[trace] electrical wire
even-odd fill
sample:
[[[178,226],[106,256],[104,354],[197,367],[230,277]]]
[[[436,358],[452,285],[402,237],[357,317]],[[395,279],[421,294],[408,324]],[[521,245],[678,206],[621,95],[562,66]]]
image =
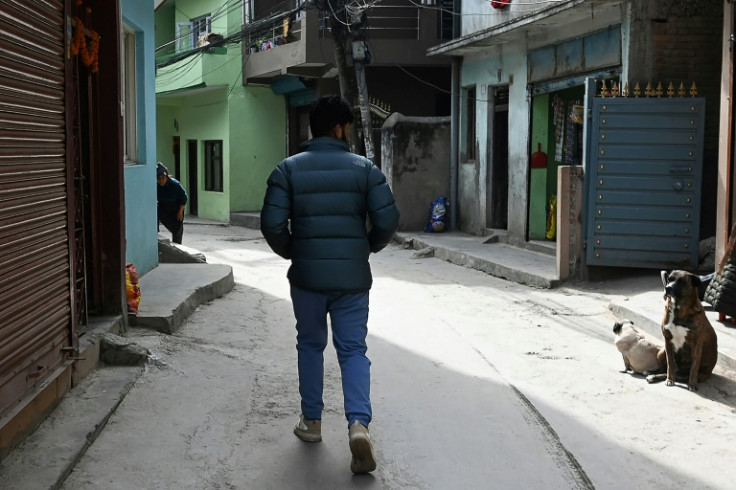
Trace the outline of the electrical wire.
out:
[[[210,14],[210,25],[214,22],[229,14],[235,10],[243,7],[245,1],[250,0],[229,0]],[[178,35],[155,48],[158,51],[170,45],[187,39],[191,39],[191,32]],[[272,5],[271,16],[275,13],[283,13],[282,8],[292,4],[293,0],[284,0]],[[226,37],[236,42],[240,41],[236,35],[227,35]],[[300,7],[286,11],[289,15],[295,11],[298,11]],[[176,9],[188,18],[193,19],[180,10]],[[239,24],[237,32],[242,30]],[[190,48],[195,51],[198,48]],[[308,2],[302,2],[306,5]],[[202,16],[196,17],[201,18]],[[226,6],[227,8],[223,10]]]
[[[269,17],[244,26],[239,32],[228,36],[217,42],[216,45],[223,45],[238,43],[246,37],[252,36],[254,30],[258,33],[265,33],[272,29],[277,23],[301,10],[301,7],[289,11],[276,14]],[[155,67],[160,68],[178,62],[188,57],[212,47],[212,45],[208,45],[189,50],[178,54],[169,58],[157,62]]]
[[[222,17],[229,14],[233,10],[242,6],[244,0],[236,0],[230,5],[229,5],[232,0],[227,0],[223,5],[209,15],[204,15],[210,17],[210,26],[215,21],[219,20]],[[191,37],[191,31],[190,33],[182,34],[167,42],[157,47],[156,50],[157,51],[173,43],[178,42]],[[175,8],[187,18],[194,19],[193,17],[189,16],[177,8]],[[225,11],[220,11],[226,6],[228,7]],[[204,16],[200,16],[197,19]]]
[[[222,45],[238,43],[247,37],[251,42],[256,42],[260,38],[266,39],[272,37],[268,35],[279,22],[303,10],[317,8],[349,29],[351,24],[342,19],[340,15],[347,13],[354,17],[381,4],[383,0],[354,0],[349,4],[343,4],[336,10],[329,0],[322,0],[329,8],[329,12],[317,5],[317,0],[308,0],[297,3],[296,7],[287,11],[279,11],[278,9],[288,4],[292,4],[293,0],[286,0],[273,5],[271,15],[247,24],[235,34],[229,35],[216,45]],[[234,10],[243,6],[246,0],[229,0],[212,12],[212,20],[218,19]],[[463,14],[450,11],[444,8],[418,4],[413,0],[406,0],[417,8],[440,11],[457,16],[499,15],[501,12]],[[187,51],[162,63],[157,63],[157,68],[161,68],[180,61],[196,54],[201,54],[208,46]],[[438,86],[415,75],[399,64],[394,63],[395,66],[416,80],[446,94],[451,92]],[[524,2],[514,2],[514,5],[521,5],[526,6],[560,3],[571,0],[537,0]],[[197,58],[195,58],[184,65],[177,67],[177,80],[184,76],[193,68]],[[177,38],[161,46],[162,47],[190,35],[185,35]],[[210,73],[219,69],[233,59],[211,70]],[[378,51],[372,43],[368,42],[374,52]],[[182,14],[186,14],[177,8]]]

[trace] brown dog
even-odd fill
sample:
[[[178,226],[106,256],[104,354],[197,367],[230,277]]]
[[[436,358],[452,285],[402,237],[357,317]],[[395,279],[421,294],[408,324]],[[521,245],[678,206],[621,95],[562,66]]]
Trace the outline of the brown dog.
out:
[[[621,353],[623,358],[625,368],[622,372],[632,371],[647,376],[651,374],[664,373],[666,369],[666,355],[662,342],[644,331],[639,329],[629,320],[614,323],[613,331],[615,335],[614,344]]]
[[[698,296],[699,277],[686,271],[676,270],[669,273],[662,271],[661,276],[665,291],[665,313],[662,322],[662,332],[664,337],[667,365],[667,385],[671,386],[677,381],[686,381],[688,388],[692,391],[697,390],[698,382],[706,380],[711,374],[716,364],[718,355],[716,334],[705,314]]]

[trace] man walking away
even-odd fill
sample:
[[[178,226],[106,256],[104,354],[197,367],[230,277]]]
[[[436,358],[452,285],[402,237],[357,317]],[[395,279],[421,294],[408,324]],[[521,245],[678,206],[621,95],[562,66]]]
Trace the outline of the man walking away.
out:
[[[368,257],[388,245],[398,227],[399,213],[383,173],[367,159],[349,151],[348,137],[354,117],[349,104],[338,96],[328,95],[315,100],[310,113],[310,127],[313,138],[302,145],[303,152],[283,160],[270,175],[261,216],[261,230],[273,252],[292,262],[288,272],[296,324],[301,417],[294,428],[295,435],[307,442],[321,442],[321,423],[323,407],[323,352],[327,344],[327,318],[329,314],[333,342],[341,371],[345,414],[349,430],[349,445],[352,455],[351,469],[353,473],[369,473],[377,467],[368,428],[372,418],[370,395],[370,361],[366,355],[366,343],[370,288],[373,282]]]
[[[188,197],[185,190],[178,180],[170,177],[167,168],[159,161],[156,168],[157,182],[158,219],[172,234],[172,243],[182,244],[184,212]]]

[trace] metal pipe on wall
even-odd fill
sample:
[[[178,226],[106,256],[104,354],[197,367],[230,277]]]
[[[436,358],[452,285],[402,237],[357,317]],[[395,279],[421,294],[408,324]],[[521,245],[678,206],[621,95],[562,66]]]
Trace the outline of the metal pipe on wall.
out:
[[[451,121],[450,130],[451,134],[450,153],[450,230],[455,231],[457,228],[458,178],[459,154],[459,112],[460,86],[460,68],[461,58],[455,56],[452,60],[451,79]]]

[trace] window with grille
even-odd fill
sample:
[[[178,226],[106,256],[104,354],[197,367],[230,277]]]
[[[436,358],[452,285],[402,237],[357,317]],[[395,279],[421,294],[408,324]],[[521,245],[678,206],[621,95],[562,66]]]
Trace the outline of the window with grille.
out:
[[[177,27],[176,48],[177,52],[186,51],[202,46],[206,42],[207,38],[211,32],[211,24],[212,16],[209,14],[192,19],[190,22],[181,22],[177,23]]]
[[[295,20],[299,22],[302,18],[302,11],[301,7],[303,7],[306,1],[307,0],[294,0],[295,2],[295,9],[299,9],[295,16]]]

